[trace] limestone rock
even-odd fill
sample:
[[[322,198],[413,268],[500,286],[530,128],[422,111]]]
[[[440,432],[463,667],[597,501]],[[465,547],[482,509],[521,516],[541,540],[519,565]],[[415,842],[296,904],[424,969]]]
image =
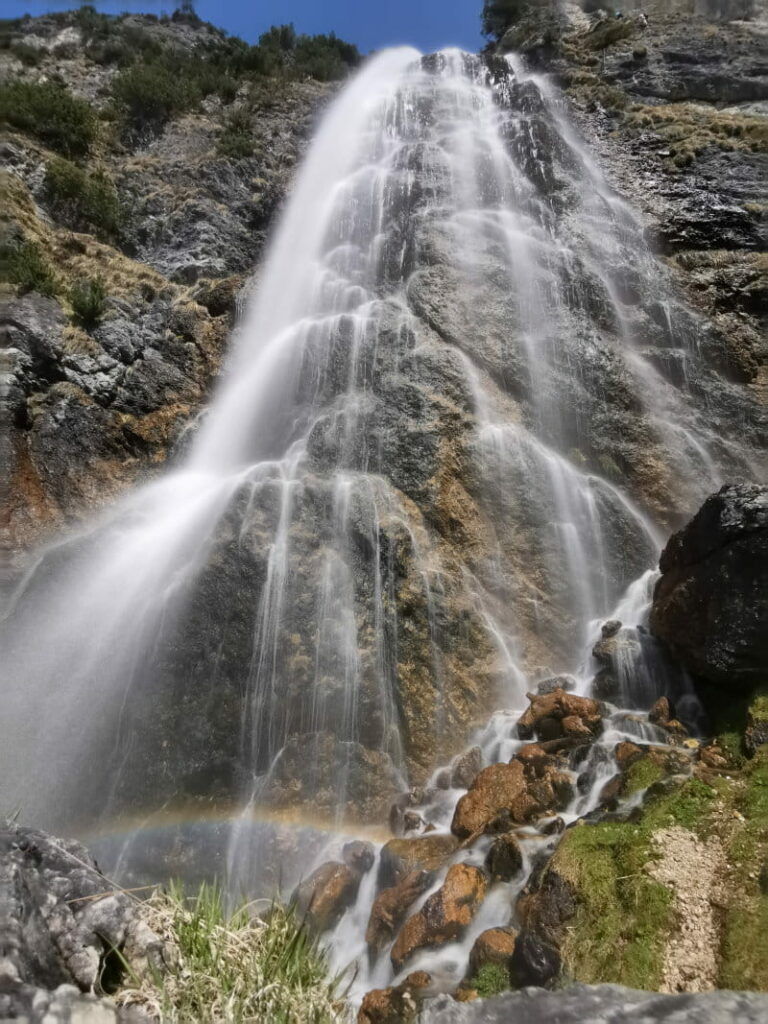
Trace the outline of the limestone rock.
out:
[[[408,975],[400,985],[370,991],[364,996],[357,1018],[358,1024],[412,1024],[416,1021],[419,1007],[426,995],[431,982],[431,977],[427,972],[417,971]]]
[[[469,977],[474,976],[485,964],[492,964],[500,967],[509,973],[514,952],[517,932],[514,928],[496,928],[486,929],[478,936],[473,945],[469,958]]]
[[[433,879],[433,872],[418,869],[409,872],[398,884],[384,890],[377,895],[372,907],[366,931],[366,942],[372,953],[377,954],[383,951],[394,938],[406,917],[413,902],[426,891]]]
[[[486,857],[485,865],[493,881],[511,881],[523,868],[523,856],[519,842],[513,833],[507,833],[495,839],[492,844]]]
[[[483,765],[483,757],[480,747],[475,746],[466,751],[456,759],[452,767],[451,782],[451,787],[467,789],[473,784]]]
[[[345,864],[338,862],[327,862],[319,867],[306,879],[298,885],[292,897],[292,901],[300,918],[306,921],[309,928],[316,934],[321,934],[334,926],[355,900],[360,883],[360,874]]]
[[[458,847],[458,841],[454,836],[442,834],[430,834],[422,837],[390,840],[382,849],[380,857],[379,876],[379,884],[383,889],[395,886],[414,870],[435,871],[441,868]]]
[[[725,485],[718,493],[709,497],[689,524],[671,538],[660,559],[661,576],[655,590],[650,622],[652,631],[663,640],[690,671],[704,679],[740,691],[763,681],[768,657],[768,487],[753,484]]]
[[[473,919],[484,898],[488,883],[487,876],[478,868],[464,864],[456,864],[449,869],[443,886],[427,900],[421,910],[406,921],[398,936],[391,953],[391,958],[395,970],[399,970],[414,953],[421,949],[443,945],[460,938]]]
[[[529,739],[535,735],[546,741],[566,736],[596,736],[602,731],[602,714],[599,702],[591,699],[570,694],[561,688],[544,695],[530,695],[530,705],[518,721],[518,732],[521,737]]]

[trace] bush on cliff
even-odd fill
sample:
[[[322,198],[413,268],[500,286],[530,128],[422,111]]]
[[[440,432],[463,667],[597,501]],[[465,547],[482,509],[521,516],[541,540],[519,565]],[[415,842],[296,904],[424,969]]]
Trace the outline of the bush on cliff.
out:
[[[11,81],[0,85],[0,123],[33,136],[50,148],[68,157],[84,156],[88,151],[95,136],[97,123],[90,104],[73,96],[64,86],[51,82]]]
[[[97,325],[105,312],[107,294],[103,279],[99,276],[76,281],[70,291],[70,300],[75,318],[80,325],[89,330]]]
[[[73,230],[93,232],[104,239],[111,240],[118,236],[123,217],[120,202],[113,182],[105,173],[88,174],[71,162],[63,159],[55,159],[47,166],[44,187],[50,207],[57,217]]]
[[[12,243],[5,244],[0,247],[0,276],[16,286],[20,295],[34,291],[44,295],[53,295],[57,289],[56,279],[50,266],[43,257],[38,247],[34,242],[26,240],[18,240]]]

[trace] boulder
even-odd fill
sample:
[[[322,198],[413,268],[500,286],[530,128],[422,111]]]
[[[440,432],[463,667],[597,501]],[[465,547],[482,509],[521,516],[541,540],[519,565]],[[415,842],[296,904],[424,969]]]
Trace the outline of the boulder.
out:
[[[441,868],[458,847],[458,841],[453,835],[441,834],[429,834],[421,837],[390,840],[381,850],[378,883],[381,888],[389,888],[395,886],[414,870],[435,871]]]
[[[115,888],[100,872],[95,862],[80,844],[11,823],[0,828],[0,931],[0,1020],[24,1018],[28,1003],[37,1012],[49,1007],[52,1020],[70,1019],[53,1015],[56,1006],[63,1011],[90,1013],[95,1021],[115,1020],[114,1008],[80,1000],[79,992],[101,994],[114,991],[128,969],[134,977],[162,973],[167,958],[163,943],[144,921],[139,903]]]
[[[544,987],[550,984],[559,976],[561,961],[558,951],[535,934],[524,929],[517,937],[509,966],[511,977],[516,987],[521,988],[532,986]]]
[[[725,485],[718,493],[710,496],[692,520],[670,539],[660,558],[661,576],[655,589],[650,619],[651,631],[668,645],[673,654],[695,675],[716,684],[726,684],[731,691],[747,690],[764,680],[768,656],[768,487],[755,484]]]
[[[468,973],[471,979],[484,965],[491,964],[500,967],[509,973],[515,948],[515,943],[518,933],[513,927],[487,929],[477,937],[470,952]]]
[[[669,722],[673,717],[674,712],[668,697],[662,696],[655,701],[649,712],[648,719],[652,724],[663,725]]]
[[[574,677],[569,675],[559,675],[542,680],[536,684],[536,690],[538,695],[545,695],[553,692],[558,689],[562,689],[569,692],[575,690],[576,686],[576,681]]]
[[[336,925],[343,914],[354,902],[359,888],[361,877],[360,873],[346,864],[338,862],[326,862],[319,867],[306,879],[299,883],[293,894],[292,899],[299,917],[305,920],[310,930],[316,934],[321,934]]]
[[[365,874],[373,865],[375,861],[375,849],[371,842],[355,840],[345,844],[342,850],[342,860],[350,869],[361,875]]]
[[[451,996],[442,995],[423,1003],[418,1024],[510,1024],[514,1021],[529,1024],[608,1024],[725,1024],[732,1021],[742,1024],[763,1024],[768,1014],[768,994],[724,991],[675,995],[634,990],[611,984],[595,986],[574,984],[560,990],[550,991],[539,988],[528,988],[523,991],[503,993],[493,999],[457,1003]]]
[[[396,885],[386,889],[379,893],[373,903],[366,931],[366,940],[369,950],[374,954],[380,953],[391,943],[406,917],[410,907],[418,897],[424,893],[431,883],[434,876],[430,871],[416,869],[410,872]]]
[[[476,746],[471,748],[458,757],[453,764],[451,778],[451,787],[467,789],[472,785],[483,766],[483,758],[481,748]]]
[[[460,938],[473,919],[484,898],[488,884],[487,876],[481,869],[467,864],[456,864],[449,869],[443,886],[427,899],[422,909],[406,921],[398,936],[391,953],[391,960],[396,971],[400,969],[413,954],[421,949],[444,945]]]
[[[432,979],[427,972],[417,971],[408,975],[400,985],[370,991],[364,996],[357,1018],[358,1024],[409,1024],[416,1021],[420,1004],[426,995]]]
[[[495,839],[490,848],[486,857],[485,865],[493,881],[501,881],[506,882],[511,881],[523,868],[523,856],[519,842],[513,833],[506,833]]]
[[[507,764],[492,765],[481,771],[470,790],[458,801],[451,826],[452,832],[463,840],[484,832],[507,832],[512,824],[524,824],[546,815],[551,815],[567,806],[573,796],[573,789],[569,775],[557,768],[555,758],[549,755],[537,744],[528,744]]]
[[[556,689],[550,693],[542,695],[529,695],[530,705],[518,721],[518,733],[522,739],[531,739],[535,736],[545,740],[551,740],[563,737],[581,738],[585,737],[596,737],[602,731],[602,711],[598,701],[568,693],[562,689]]]

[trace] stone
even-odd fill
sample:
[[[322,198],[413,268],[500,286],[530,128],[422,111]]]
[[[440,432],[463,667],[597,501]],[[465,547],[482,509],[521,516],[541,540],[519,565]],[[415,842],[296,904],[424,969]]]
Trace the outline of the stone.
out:
[[[458,848],[458,840],[452,835],[431,833],[420,837],[394,839],[385,844],[380,855],[378,883],[380,888],[388,888],[396,885],[413,870],[438,871]]]
[[[669,722],[673,717],[674,713],[668,697],[662,696],[655,701],[649,712],[648,719],[653,724],[663,725]]]
[[[136,978],[162,975],[169,955],[162,940],[147,926],[138,903],[117,889],[103,876],[86,849],[75,841],[56,838],[44,832],[9,823],[0,828],[0,891],[4,893],[0,909],[1,954],[0,1019],[23,1017],[27,1006],[47,1007],[52,1020],[59,1020],[54,1011],[88,1014],[97,1022],[117,1020],[113,1006],[94,999],[80,999],[79,992],[102,994],[114,991],[127,970]]]
[[[490,964],[500,967],[510,974],[511,964],[515,948],[515,943],[518,932],[512,927],[502,928],[498,927],[485,930],[479,935],[475,941],[470,952],[468,966],[468,975],[470,979],[485,965]]]
[[[628,768],[636,761],[642,758],[643,754],[643,747],[629,741],[622,741],[614,747],[614,756],[619,768],[622,772]]]
[[[420,949],[436,947],[459,939],[471,922],[483,901],[488,884],[487,876],[479,868],[465,864],[456,864],[449,869],[442,887],[427,899],[421,910],[408,919],[400,931],[391,952],[391,958],[395,971],[400,970],[409,958]]]
[[[469,789],[475,780],[483,766],[483,756],[480,747],[475,746],[460,755],[453,764],[451,778],[451,787],[456,788]]]
[[[575,678],[569,675],[559,675],[542,680],[536,684],[536,691],[538,695],[545,695],[553,692],[558,689],[562,689],[569,692],[574,690],[577,684]]]
[[[551,984],[558,977],[561,966],[560,956],[556,949],[548,944],[531,931],[523,930],[517,937],[509,966],[511,976],[515,985],[521,988],[531,986],[545,986]]]
[[[392,942],[405,919],[411,906],[417,898],[423,894],[431,884],[434,876],[433,872],[419,869],[410,872],[396,885],[381,891],[376,897],[372,906],[366,932],[366,943],[373,954],[379,954]]]
[[[655,588],[650,618],[650,628],[694,676],[728,688],[729,692],[743,692],[764,680],[768,654],[768,487],[755,484],[731,484],[708,498],[688,525],[671,537],[660,558],[661,576]]]
[[[493,841],[486,857],[485,864],[492,881],[510,882],[523,868],[523,856],[519,842],[513,833],[507,833],[500,836]]]
[[[530,705],[518,721],[518,733],[522,739],[532,739],[535,735],[547,741],[566,736],[577,738],[581,736],[596,737],[602,730],[602,711],[599,702],[592,699],[570,694],[561,688],[544,695],[529,695]]]
[[[300,919],[305,920],[312,933],[322,934],[336,925],[346,910],[354,903],[360,884],[360,874],[342,862],[326,862],[318,867],[308,878],[299,883],[292,896],[292,900]]]
[[[572,984],[557,991],[529,987],[523,991],[503,993],[492,999],[458,1003],[446,994],[427,1000],[420,1009],[419,1024],[510,1024],[515,1021],[527,1024],[672,1024],[727,1024],[737,1021],[741,1024],[762,1024],[768,1016],[768,994],[724,991],[674,995],[633,990],[616,985],[597,985]]]
[[[373,865],[376,858],[375,849],[372,843],[365,841],[354,840],[344,845],[342,849],[342,860],[349,868],[361,875],[367,873]]]
[[[422,970],[408,975],[401,984],[384,989],[372,990],[364,996],[357,1018],[358,1024],[412,1024],[416,1021],[420,1004],[427,994],[431,981],[430,975]]]

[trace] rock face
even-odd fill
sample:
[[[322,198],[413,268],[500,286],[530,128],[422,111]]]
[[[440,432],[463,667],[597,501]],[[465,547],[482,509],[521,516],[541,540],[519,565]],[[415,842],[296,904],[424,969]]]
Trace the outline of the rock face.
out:
[[[395,885],[380,892],[374,901],[366,931],[366,941],[369,948],[374,954],[381,953],[394,938],[404,921],[413,902],[426,891],[432,881],[433,873],[425,870],[412,870]]]
[[[768,995],[722,992],[671,996],[632,990],[613,985],[574,985],[559,992],[549,992],[539,989],[529,989],[467,1004],[458,1003],[449,997],[441,996],[424,1004],[418,1019],[420,1024],[505,1024],[513,1020],[524,1021],[528,1024],[550,1024],[554,1019],[560,1024],[642,1024],[649,1022],[684,1024],[728,1024],[735,1020],[749,1024],[761,1024],[768,1013]]]
[[[396,971],[400,969],[412,955],[421,949],[437,947],[460,938],[471,922],[484,898],[488,883],[487,876],[478,868],[464,864],[456,864],[449,869],[443,886],[427,899],[421,910],[408,919],[399,933],[391,952],[391,960]]]
[[[0,1019],[14,1019],[28,1010],[34,1001],[36,1013],[40,1006],[48,1005],[52,1021],[78,1020],[77,1012],[93,1014],[96,1022],[117,1020],[116,1010],[79,998],[79,992],[100,994],[115,991],[124,973],[126,961],[137,977],[147,970],[162,972],[164,963],[163,943],[143,921],[133,900],[116,890],[101,873],[85,849],[79,843],[53,838],[45,833],[15,825],[6,825],[0,831],[0,946]]]
[[[708,499],[688,525],[670,539],[660,559],[662,575],[655,589],[650,626],[692,673],[711,682],[745,690],[764,680],[768,655],[768,488],[752,485],[727,485]]]

